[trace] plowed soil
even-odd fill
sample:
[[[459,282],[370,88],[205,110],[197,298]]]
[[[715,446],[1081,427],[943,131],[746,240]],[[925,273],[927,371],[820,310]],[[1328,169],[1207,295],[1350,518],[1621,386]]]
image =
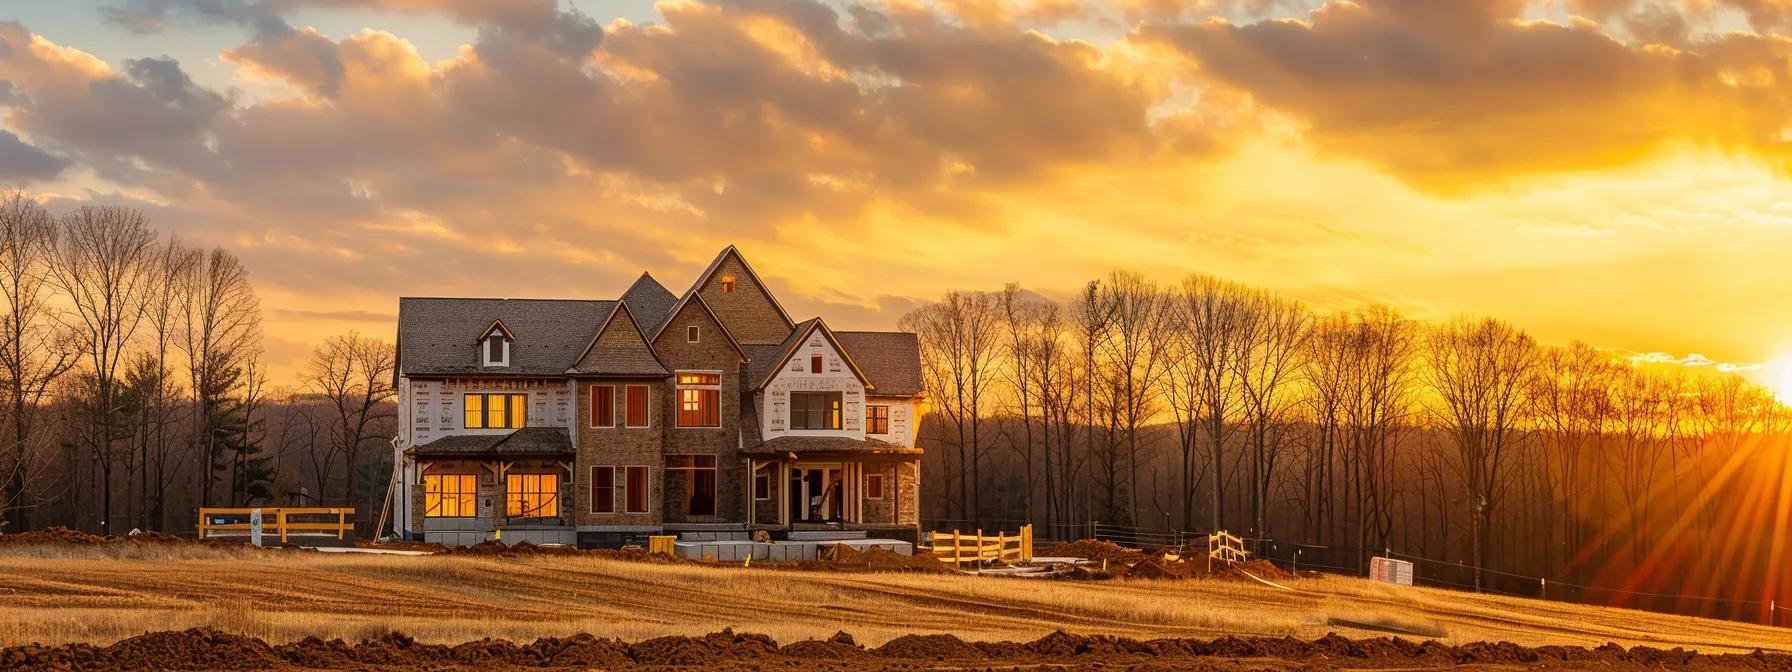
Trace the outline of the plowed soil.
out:
[[[1543,667],[1559,670],[1792,670],[1792,655],[1761,653],[1706,655],[1677,650],[1617,646],[1524,648],[1509,643],[1454,645],[1385,638],[1353,640],[1331,634],[1311,641],[1290,638],[1144,639],[1052,633],[1031,642],[968,642],[947,634],[903,636],[871,649],[859,646],[844,631],[827,640],[808,640],[782,645],[768,636],[724,631],[698,637],[669,636],[630,643],[587,635],[538,639],[528,645],[486,638],[453,646],[423,644],[396,632],[356,643],[312,638],[280,645],[207,628],[144,634],[102,648],[79,644],[59,647],[22,646],[0,650],[0,669],[21,671],[105,670],[526,669],[687,669],[872,670],[1027,669],[1263,670],[1436,669],[1506,670]]]

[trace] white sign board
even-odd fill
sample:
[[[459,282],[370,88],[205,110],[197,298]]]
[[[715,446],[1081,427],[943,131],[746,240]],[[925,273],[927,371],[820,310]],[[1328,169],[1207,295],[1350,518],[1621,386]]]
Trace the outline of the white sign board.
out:
[[[1413,584],[1413,566],[1411,562],[1383,557],[1372,557],[1370,567],[1370,578],[1375,581],[1409,586]]]
[[[251,541],[254,546],[262,546],[263,524],[263,516],[260,508],[255,508],[251,510],[250,519],[250,531]]]

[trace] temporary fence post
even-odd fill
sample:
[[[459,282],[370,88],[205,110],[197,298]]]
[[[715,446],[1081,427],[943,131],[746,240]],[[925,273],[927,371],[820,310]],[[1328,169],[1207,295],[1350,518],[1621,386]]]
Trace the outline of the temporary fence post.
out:
[[[1777,626],[1777,599],[1770,600],[1769,623],[1770,626]]]
[[[287,515],[285,509],[276,509],[276,524],[280,530],[281,543],[284,544],[288,542]]]
[[[959,530],[955,528],[952,532],[952,541],[953,559],[955,568],[962,567],[962,552],[960,548],[960,541]]]
[[[346,515],[344,510],[339,509],[337,512],[338,516],[337,537],[340,540],[344,538],[344,529],[346,522]]]
[[[1540,578],[1540,599],[1547,600],[1547,578]]]

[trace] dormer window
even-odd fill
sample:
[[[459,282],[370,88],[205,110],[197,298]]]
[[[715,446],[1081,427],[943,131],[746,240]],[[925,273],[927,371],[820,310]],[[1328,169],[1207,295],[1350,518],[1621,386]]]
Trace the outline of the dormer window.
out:
[[[479,342],[483,367],[508,367],[511,344],[515,338],[500,321],[495,321],[481,336]]]

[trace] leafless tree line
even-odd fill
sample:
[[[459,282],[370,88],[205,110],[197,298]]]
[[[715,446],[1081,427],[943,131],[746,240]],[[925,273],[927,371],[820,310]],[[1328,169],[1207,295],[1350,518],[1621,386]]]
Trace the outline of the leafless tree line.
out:
[[[1370,556],[1390,551],[1568,581],[1616,582],[1631,587],[1690,586],[1700,574],[1687,563],[1728,553],[1761,554],[1745,566],[1755,588],[1792,583],[1763,568],[1792,536],[1770,508],[1792,500],[1781,480],[1792,416],[1765,391],[1730,373],[1637,363],[1582,343],[1552,348],[1500,320],[1461,318],[1431,325],[1379,306],[1327,315],[1270,292],[1200,274],[1167,288],[1126,271],[1087,284],[1063,304],[1010,285],[1000,292],[955,292],[906,316],[901,325],[920,334],[930,407],[920,437],[928,452],[925,516],[951,526],[996,528],[1031,520],[1058,537],[1079,536],[1090,521],[1149,530],[1200,532],[1221,529],[1362,571]],[[1770,537],[1757,547],[1724,547],[1739,524]],[[1481,585],[1486,573],[1472,570],[1460,578]]]
[[[158,234],[141,211],[123,207],[85,206],[57,215],[23,189],[0,193],[0,403],[0,532],[60,524],[105,534],[137,529],[187,531],[198,507],[273,503],[363,505],[370,491],[385,495],[375,462],[389,456],[367,447],[384,444],[391,437],[393,349],[390,344],[351,333],[329,339],[316,349],[301,389],[270,392],[262,356],[261,306],[244,263],[223,248],[204,250]]]

